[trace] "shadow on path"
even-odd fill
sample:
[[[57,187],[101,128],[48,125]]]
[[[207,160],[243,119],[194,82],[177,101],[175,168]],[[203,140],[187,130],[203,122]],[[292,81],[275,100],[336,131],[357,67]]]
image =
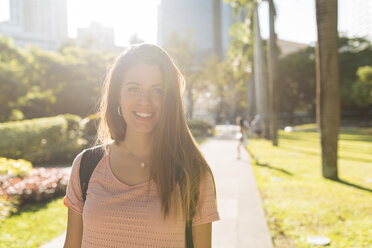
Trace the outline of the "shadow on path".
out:
[[[252,160],[252,165],[255,165],[267,168],[281,172],[289,176],[294,176],[294,174],[288,171],[281,168],[274,167],[272,166],[268,163],[261,163],[247,147],[246,149],[253,161]]]
[[[293,176],[294,174],[290,172],[283,169],[274,167],[267,163],[260,163],[259,161],[255,160],[255,163],[252,163],[252,165],[255,165],[268,168],[274,170],[281,172],[289,176]]]
[[[332,181],[347,185],[358,189],[372,193],[372,189],[366,188],[362,186],[357,185],[343,180],[342,179],[338,179],[334,180],[335,179],[329,179]]]

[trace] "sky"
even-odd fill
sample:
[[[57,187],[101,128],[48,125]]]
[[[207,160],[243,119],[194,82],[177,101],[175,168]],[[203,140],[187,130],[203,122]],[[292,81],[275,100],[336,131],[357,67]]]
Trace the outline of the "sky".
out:
[[[277,12],[277,16],[275,26],[279,39],[293,41],[301,43],[311,44],[315,42],[317,38],[315,6],[315,0],[274,0]],[[338,30],[342,32],[347,31],[348,23],[347,0],[338,0]],[[268,3],[262,2],[260,10],[260,22],[263,38],[267,38],[269,34],[268,28],[264,28],[269,26],[268,7]]]
[[[124,46],[128,44],[131,36],[136,33],[142,39],[146,42],[153,43],[157,43],[157,7],[161,0],[67,0],[68,22],[68,33],[70,37],[76,37],[77,32],[77,28],[89,27],[90,22],[94,21],[108,27],[113,27],[115,30],[115,41],[117,45]],[[276,30],[280,39],[309,44],[313,44],[316,38],[315,0],[276,0],[275,3],[277,9]],[[339,31],[345,31],[347,28],[347,0],[339,0]],[[263,39],[268,37],[268,19],[268,10],[266,2],[261,4],[260,13],[260,19]],[[0,0],[0,22],[9,19],[9,9],[8,4],[9,0]]]

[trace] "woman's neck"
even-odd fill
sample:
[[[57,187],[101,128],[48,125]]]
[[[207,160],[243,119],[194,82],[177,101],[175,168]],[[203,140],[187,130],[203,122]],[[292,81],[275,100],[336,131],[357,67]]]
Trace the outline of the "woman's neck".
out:
[[[153,149],[153,140],[150,135],[136,134],[135,134],[131,132],[127,132],[126,135],[125,139],[118,145],[116,144],[118,148],[122,151],[128,150],[132,153],[138,157],[142,158],[146,158],[150,157]]]

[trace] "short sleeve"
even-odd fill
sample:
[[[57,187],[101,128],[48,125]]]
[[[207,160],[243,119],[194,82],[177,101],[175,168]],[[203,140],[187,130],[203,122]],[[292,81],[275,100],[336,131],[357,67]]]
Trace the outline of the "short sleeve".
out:
[[[82,214],[83,204],[82,193],[80,183],[79,172],[80,164],[83,153],[82,151],[74,160],[72,166],[71,172],[64,200],[64,204],[69,208],[80,214]]]
[[[193,226],[204,224],[220,220],[219,214],[217,208],[217,203],[216,199],[215,188],[212,175],[211,173],[207,173],[201,181],[200,186],[200,193],[198,202],[196,208],[196,212],[192,222]]]

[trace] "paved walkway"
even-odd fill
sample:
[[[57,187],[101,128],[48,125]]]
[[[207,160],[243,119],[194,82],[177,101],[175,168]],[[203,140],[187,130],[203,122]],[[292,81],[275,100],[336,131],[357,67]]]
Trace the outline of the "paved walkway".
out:
[[[241,150],[241,160],[236,159],[237,155],[237,140],[233,139],[238,129],[237,126],[218,126],[215,128],[219,131],[220,135],[202,145],[202,150],[213,171],[215,179],[217,191],[218,206],[221,220],[213,224],[212,248],[271,248],[273,247],[264,212],[261,206],[261,199],[257,187],[255,178],[250,163],[250,159],[247,152]]]
[[[242,150],[242,156],[241,160],[236,160],[237,154],[237,141],[233,138],[238,129],[236,126],[218,126],[215,128],[219,131],[219,135],[215,138],[211,139],[202,145],[201,149],[210,165],[214,174],[217,189],[218,207],[221,220],[217,222],[213,223],[213,228],[212,248],[273,248],[272,242],[265,218],[264,212],[261,206],[261,200],[251,166],[248,154]],[[63,246],[65,234],[42,246],[42,248],[58,248]]]

